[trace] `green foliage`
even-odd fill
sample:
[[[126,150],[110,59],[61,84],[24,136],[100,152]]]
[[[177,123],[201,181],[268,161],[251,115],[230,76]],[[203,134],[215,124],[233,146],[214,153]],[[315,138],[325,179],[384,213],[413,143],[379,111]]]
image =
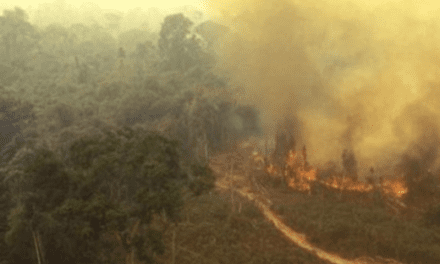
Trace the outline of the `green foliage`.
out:
[[[81,168],[85,169],[90,167],[94,159],[101,154],[101,146],[105,150],[108,146],[103,145],[99,144],[99,137],[90,137],[86,138],[81,138],[75,141],[70,147],[70,160],[74,166],[78,166]]]
[[[201,66],[203,59],[194,61],[199,66],[191,68],[184,74],[178,71],[167,71],[155,65],[157,49],[153,43],[144,43],[144,50],[139,50],[147,59],[126,60],[128,69],[133,67],[140,71],[134,80],[127,79],[119,82],[109,81],[108,76],[122,74],[113,69],[117,58],[117,48],[110,51],[104,50],[96,45],[96,36],[103,28],[77,24],[67,28],[57,25],[53,25],[41,30],[49,35],[42,39],[49,42],[51,34],[57,37],[51,45],[55,45],[57,49],[51,49],[41,53],[36,53],[32,62],[42,66],[31,73],[26,73],[14,88],[22,92],[24,97],[32,98],[41,117],[38,128],[39,132],[48,136],[64,128],[70,127],[81,119],[82,123],[99,119],[105,123],[107,118],[118,125],[130,125],[139,124],[157,129],[185,144],[186,155],[194,160],[198,160],[203,152],[204,160],[213,153],[229,148],[233,143],[233,138],[255,132],[255,115],[241,114],[241,110],[236,113],[234,107],[222,107],[232,100],[208,94],[209,90],[202,100],[192,101],[196,94],[193,88],[201,85],[210,89],[221,87],[227,88],[227,80],[210,72],[208,67]],[[173,35],[180,26],[164,26],[170,34],[167,43],[172,43]],[[188,33],[182,43],[187,45]],[[71,45],[66,47],[63,43],[67,41]],[[64,99],[60,103],[60,95]],[[65,85],[70,80],[71,85]],[[62,49],[63,53],[57,51]]]
[[[256,263],[328,263],[297,247],[284,238],[274,226],[266,220],[252,202],[237,197],[242,206],[241,213],[232,211],[230,199],[230,193],[221,193],[213,190],[212,194],[203,194],[187,202],[184,207],[184,212],[187,216],[187,222],[165,231],[164,236],[168,250],[165,252],[167,259],[171,257],[171,251],[173,234],[175,231],[175,243],[177,251],[175,263],[190,263],[243,263],[247,264]],[[238,204],[234,204],[236,209]]]
[[[58,129],[65,128],[71,126],[74,122],[77,117],[76,114],[76,109],[69,105],[65,103],[60,102],[53,106],[48,109],[47,110],[44,117],[48,119],[48,123],[52,123],[52,126],[56,127]]]
[[[137,29],[132,29],[123,32],[118,35],[118,45],[119,45],[125,48],[129,53],[134,52],[138,45],[142,43],[145,43],[152,40],[152,34],[149,32],[145,30]],[[147,56],[147,53],[143,54]]]
[[[127,219],[126,213],[119,207],[111,202],[103,195],[98,193],[88,200],[78,199],[67,199],[64,204],[52,212],[53,217],[58,223],[57,229],[52,229],[50,233],[46,232],[46,237],[48,242],[47,246],[55,250],[46,253],[46,258],[48,262],[58,262],[63,260],[69,263],[75,263],[79,262],[88,263],[101,263],[97,253],[103,250],[105,245],[102,239],[102,235],[109,231],[116,230],[123,230]]]
[[[109,100],[113,101],[119,97],[123,94],[123,90],[125,90],[126,86],[124,83],[111,83],[109,84],[104,86],[100,88],[97,94],[97,98],[99,102],[103,101],[104,100]]]
[[[71,31],[59,24],[51,24],[44,28],[41,33],[40,44],[46,52],[57,52],[63,54],[67,53],[76,46],[77,37],[74,32]]]
[[[98,193],[88,200],[78,199],[69,199],[65,201],[65,203],[54,211],[54,216],[62,222],[70,222],[71,231],[80,238],[93,237],[96,241],[105,230],[118,230],[122,231],[124,229],[127,218],[127,216],[123,209],[109,200],[105,195]]]
[[[5,239],[5,235],[8,230],[8,217],[9,213],[13,206],[11,194],[8,189],[6,184],[4,182],[4,176],[0,174],[0,239],[0,252],[7,252],[8,248],[8,246],[6,243]],[[0,263],[6,260],[6,256],[4,254],[0,254]]]
[[[165,252],[165,245],[163,242],[162,233],[159,231],[153,229],[149,229],[145,231],[145,236],[137,235],[134,237],[133,242],[134,247],[136,250],[139,260],[145,263],[155,263],[155,262],[152,256],[154,252],[161,255]]]
[[[3,10],[3,16],[0,16],[0,29],[2,41],[1,44],[1,50],[2,60],[8,63],[19,60],[22,62],[26,60],[31,50],[36,46],[38,35],[35,28],[27,21],[28,17],[24,10],[16,6],[14,10]]]
[[[117,41],[111,34],[108,30],[98,25],[94,25],[96,26],[91,26],[89,33],[89,38],[93,44],[94,50],[95,52],[99,50],[114,51],[117,49]]]
[[[34,247],[33,243],[35,234],[40,234],[39,230],[44,230],[45,233],[51,232],[58,224],[50,214],[51,210],[62,204],[69,193],[70,185],[69,179],[63,171],[63,166],[55,157],[51,151],[38,148],[33,151],[24,155],[19,155],[13,159],[9,166],[5,169],[9,190],[19,190],[13,193],[12,198],[14,208],[10,210],[8,222],[9,227],[7,232],[4,236],[9,245],[11,253],[8,258],[10,260],[14,259],[19,262],[28,261],[35,257]],[[16,173],[17,170],[22,171],[22,173]]]
[[[153,44],[151,40],[147,41],[141,42],[135,42],[139,44],[137,44],[136,49],[132,55],[137,56],[135,57],[139,59],[142,61],[152,62],[160,60],[159,59],[159,53],[156,46],[154,45]]]
[[[164,66],[166,70],[175,70],[184,71],[196,65],[202,58],[204,56],[202,48],[200,46],[199,42],[194,35],[190,36],[190,28],[194,23],[182,14],[176,14],[167,16],[165,19],[160,32],[160,38],[158,43],[159,51],[165,62]]]
[[[438,245],[440,241],[440,231],[433,228],[428,228],[416,222],[400,220],[390,215],[381,207],[365,207],[351,203],[336,203],[329,201],[323,201],[319,199],[310,198],[291,206],[285,206],[283,217],[288,219],[288,223],[293,229],[306,234],[315,245],[330,251],[337,251],[347,258],[355,258],[365,255],[379,256],[396,259],[410,263],[422,260],[427,263],[437,263],[440,259],[440,253]]]
[[[87,137],[79,139],[73,143],[70,149],[70,157],[68,163],[83,170],[88,172],[88,178],[95,189],[100,191],[115,202],[119,201],[130,205],[129,216],[140,219],[142,224],[148,225],[153,220],[153,215],[165,212],[168,218],[174,221],[180,220],[179,211],[183,203],[181,196],[181,188],[192,183],[186,181],[187,177],[180,167],[177,142],[171,141],[156,134],[147,132],[140,129],[135,130],[127,127],[114,130],[106,128],[97,136],[90,135]],[[202,176],[206,182],[211,176],[207,170],[201,170]]]
[[[34,106],[30,103],[24,100],[17,99],[12,96],[8,96],[5,91],[2,91],[2,96],[0,99],[0,125],[2,128],[0,134],[0,150],[13,138],[13,136],[21,130],[24,130],[31,125],[35,120],[35,111]]]
[[[153,120],[160,117],[162,113],[157,113],[157,117],[156,116],[152,108],[153,102],[159,100],[158,95],[152,92],[148,92],[145,94],[130,94],[124,97],[121,105],[118,110],[119,115],[118,119],[121,124],[129,125],[133,125],[138,123],[142,123],[151,120]]]
[[[22,190],[31,194],[23,201],[27,207],[33,207],[33,210],[43,211],[49,211],[60,205],[69,194],[70,182],[68,175],[64,171],[64,166],[55,156],[53,152],[45,149],[37,149],[34,153],[34,158],[31,163],[26,166],[23,171],[24,173],[24,180],[26,184]]]
[[[28,227],[28,223],[24,219],[26,213],[23,207],[19,207],[11,210],[8,216],[8,230],[4,234],[3,238],[6,243],[7,247],[6,251],[2,251],[1,258],[3,258],[7,261],[14,263],[20,263],[27,262],[35,260],[32,254],[32,245],[31,241],[26,239],[31,235]],[[4,253],[8,252],[8,254]]]
[[[180,210],[183,205],[182,190],[191,183],[181,165],[177,142],[165,138],[157,134],[138,129],[124,127],[119,129],[104,128],[71,141],[68,148],[62,152],[66,155],[62,162],[55,153],[40,145],[27,145],[26,149],[20,150],[3,170],[10,190],[18,190],[13,196],[14,203],[4,208],[5,212],[10,209],[8,226],[3,226],[0,231],[6,237],[9,244],[0,246],[11,248],[12,252],[19,247],[26,248],[29,252],[20,257],[15,252],[7,258],[17,258],[21,261],[35,257],[33,241],[35,236],[41,236],[42,245],[45,261],[52,263],[62,262],[67,263],[100,263],[99,253],[107,246],[102,239],[103,235],[112,232],[125,233],[132,229],[131,220],[139,220],[142,227],[139,234],[130,240],[129,246],[136,249],[137,259],[150,261],[153,253],[160,254],[165,251],[160,232],[149,228],[154,215],[164,214],[174,222],[180,219]],[[207,168],[193,166],[194,173],[205,182],[213,181],[212,176]],[[146,254],[144,248],[150,248]],[[206,183],[203,190],[209,187]]]
[[[181,209],[186,201],[182,194],[199,196],[214,187],[214,177],[206,164],[197,160],[206,160],[211,153],[230,147],[233,138],[242,132],[232,125],[234,118],[243,121],[234,104],[227,97],[213,96],[208,91],[196,92],[194,87],[223,88],[228,89],[226,80],[210,72],[200,40],[200,36],[190,35],[191,22],[180,14],[165,20],[157,48],[154,43],[158,36],[148,33],[133,32],[133,38],[140,38],[139,55],[133,60],[131,56],[125,57],[124,66],[141,71],[136,82],[129,79],[112,83],[113,74],[122,74],[114,68],[118,53],[115,39],[103,28],[98,25],[75,24],[67,28],[57,24],[39,29],[29,27],[25,13],[18,10],[5,12],[1,18],[2,36],[12,37],[0,44],[0,56],[5,63],[4,74],[6,89],[2,89],[1,120],[2,124],[2,140],[7,143],[2,149],[1,189],[0,220],[0,237],[8,237],[10,245],[0,243],[1,254],[0,262],[19,263],[37,262],[33,236],[40,236],[44,263],[100,263],[99,254],[105,247],[102,237],[117,231],[121,236],[130,232],[134,222],[141,221],[139,245],[150,247],[149,251],[135,250],[139,259],[146,259],[156,253],[162,252],[159,233],[148,231],[155,215],[164,215],[173,221],[179,221]],[[166,137],[140,129],[161,130]],[[139,128],[119,127],[110,129],[110,125],[134,125]],[[130,46],[121,45],[130,54]],[[125,242],[135,248],[128,237]],[[114,120],[109,126],[107,118]],[[164,64],[154,64],[162,59]],[[11,98],[5,96],[9,90]],[[158,57],[161,49],[162,58]]]

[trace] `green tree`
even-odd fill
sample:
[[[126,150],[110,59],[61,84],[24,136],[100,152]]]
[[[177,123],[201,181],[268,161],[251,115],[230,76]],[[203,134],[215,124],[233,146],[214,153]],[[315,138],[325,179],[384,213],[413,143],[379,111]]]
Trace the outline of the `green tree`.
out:
[[[105,50],[107,51],[116,50],[117,46],[117,41],[113,36],[113,35],[109,33],[107,29],[103,28],[97,24],[95,24],[95,25],[91,27],[90,34],[91,34],[90,39],[93,43],[95,46],[96,51]]]
[[[190,179],[183,168],[180,160],[179,147],[178,143],[167,139],[157,134],[147,132],[140,128],[135,130],[128,127],[114,129],[104,129],[98,134],[80,139],[74,142],[70,148],[68,162],[70,167],[79,168],[87,174],[92,188],[88,190],[84,190],[82,195],[88,196],[88,192],[99,191],[113,203],[118,204],[123,204],[130,223],[138,223],[133,225],[126,223],[123,230],[119,234],[125,247],[128,252],[134,252],[139,260],[151,262],[152,253],[163,253],[163,243],[160,238],[160,232],[149,227],[154,215],[164,215],[173,221],[179,221],[179,210],[183,203],[182,196],[182,190],[187,189],[199,194],[201,190],[212,188],[213,184],[213,175],[197,166],[190,167]],[[135,225],[136,232],[132,231]]]
[[[57,24],[51,24],[45,28],[41,34],[40,46],[45,48],[47,52],[52,53],[58,52],[57,56],[61,56],[63,57],[71,54],[78,38],[76,34],[72,32],[67,30],[66,28],[61,25]]]
[[[90,30],[86,25],[79,23],[74,23],[76,24],[72,24],[69,28],[69,32],[74,35],[77,36],[79,42],[85,41],[89,39],[90,35]]]
[[[10,211],[8,219],[8,230],[5,236],[6,241],[10,247],[10,257],[17,260],[25,261],[31,259],[41,261],[47,257],[45,249],[47,247],[44,234],[49,231],[54,224],[54,220],[50,214],[51,210],[61,205],[69,194],[70,185],[68,176],[63,170],[63,165],[56,159],[54,154],[43,148],[31,149],[24,147],[14,157],[3,170],[6,176],[5,181],[7,181],[9,189],[13,195],[14,208]]]
[[[201,62],[203,59],[204,53],[200,45],[200,42],[195,35],[191,33],[190,29],[193,24],[193,22],[180,13],[180,14],[171,15],[166,17],[162,26],[160,33],[160,38],[158,42],[159,51],[164,61],[163,67],[167,70],[174,70],[185,71]]]
[[[0,199],[10,198],[11,204],[1,205],[0,210],[9,210],[6,227],[4,218],[0,225],[0,233],[4,234],[7,244],[0,244],[0,247],[7,247],[8,256],[0,255],[11,262],[68,263],[104,263],[110,260],[101,253],[109,251],[115,246],[106,242],[105,237],[116,233],[128,253],[134,253],[137,259],[147,263],[153,263],[153,253],[159,254],[164,252],[164,245],[161,236],[161,231],[150,227],[154,215],[161,216],[174,222],[179,220],[179,212],[184,200],[183,193],[199,195],[204,190],[212,188],[214,181],[211,171],[205,166],[195,164],[185,167],[181,160],[178,143],[139,128],[135,129],[125,127],[116,129],[106,128],[98,129],[84,137],[73,140],[68,146],[54,152],[36,141],[24,145],[0,172],[2,182],[1,189],[6,187],[7,191]]]
[[[12,199],[12,195],[7,187],[7,185],[4,181],[4,175],[0,173],[0,263],[7,263],[6,261],[12,256],[7,253],[10,249],[6,243],[4,239],[5,235],[8,230],[8,215],[13,207]]]
[[[0,163],[8,162],[13,156],[19,148],[23,146],[25,140],[24,137],[32,126],[35,120],[35,113],[33,105],[25,101],[15,99],[15,98],[4,95],[0,100],[0,112],[1,116],[0,121]]]
[[[74,45],[74,52],[79,55],[85,58],[88,54],[99,53],[109,53],[114,52],[117,46],[117,41],[110,32],[96,23],[91,26],[87,26],[83,24],[79,23],[74,24],[70,26],[68,31],[70,35],[69,39],[75,40]]]
[[[24,10],[17,7],[13,10],[3,10],[3,16],[0,16],[0,37],[2,41],[2,47],[4,51],[4,60],[8,62],[12,62],[30,51],[35,45],[37,41],[38,37],[38,33],[32,25],[27,21],[28,17]]]
[[[125,31],[119,34],[118,37],[118,45],[122,46],[123,47],[130,53],[134,52],[138,44],[145,43],[152,40],[153,39],[153,35],[149,32],[147,30],[135,29],[130,29],[132,30]]]

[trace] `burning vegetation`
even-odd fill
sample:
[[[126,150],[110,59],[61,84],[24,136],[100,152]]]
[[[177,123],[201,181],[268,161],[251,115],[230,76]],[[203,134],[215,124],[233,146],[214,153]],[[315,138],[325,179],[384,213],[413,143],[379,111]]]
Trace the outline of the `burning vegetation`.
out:
[[[340,168],[334,163],[329,163],[324,166],[309,165],[306,145],[297,151],[295,137],[284,131],[279,131],[275,138],[275,145],[271,155],[265,155],[260,152],[255,151],[252,155],[256,169],[261,170],[272,179],[280,181],[294,191],[302,192],[311,195],[320,195],[324,197],[334,194],[341,199],[355,200],[359,198],[363,201],[373,202],[379,200],[384,201],[391,209],[397,213],[401,212],[409,206],[419,207],[421,199],[429,197],[432,201],[437,192],[438,184],[438,175],[429,170],[431,164],[425,164],[427,160],[436,160],[425,156],[433,154],[432,148],[422,155],[418,159],[408,154],[402,156],[401,160],[393,170],[394,174],[384,174],[380,175],[371,167],[368,175],[359,176],[356,158],[354,152],[348,149],[342,150]]]

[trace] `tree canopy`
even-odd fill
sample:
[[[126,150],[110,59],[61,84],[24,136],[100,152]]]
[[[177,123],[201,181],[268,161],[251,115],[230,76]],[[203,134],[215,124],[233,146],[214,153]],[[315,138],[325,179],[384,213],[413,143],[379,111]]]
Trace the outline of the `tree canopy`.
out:
[[[165,69],[174,70],[180,70],[182,71],[194,66],[199,62],[203,60],[204,52],[200,46],[200,42],[195,35],[191,33],[191,28],[194,23],[182,14],[176,14],[166,17],[165,19],[160,32],[160,38],[158,44],[159,50],[164,59],[164,65]]]
[[[127,251],[134,251],[139,260],[151,263],[153,253],[160,254],[164,249],[159,230],[154,229],[150,225],[155,215],[164,215],[172,221],[178,221],[185,193],[199,195],[202,191],[213,187],[213,178],[208,168],[194,163],[186,168],[179,155],[178,143],[151,132],[125,127],[116,129],[105,128],[93,134],[73,140],[67,150],[61,150],[65,159],[60,159],[57,150],[53,151],[41,144],[26,144],[2,170],[1,188],[7,190],[1,198],[12,197],[11,202],[3,205],[3,213],[7,212],[8,225],[1,228],[5,238],[10,254],[5,258],[11,261],[36,261],[36,256],[42,258],[48,263],[62,262],[67,263],[104,263],[105,261],[98,252],[103,252],[107,246],[102,239],[105,235],[116,234]],[[130,235],[133,223],[137,223],[137,232]]]
[[[153,224],[163,218],[166,226],[179,220],[182,205],[192,196],[201,194],[214,186],[214,178],[207,165],[210,156],[231,147],[237,139],[257,131],[258,113],[249,106],[241,106],[232,99],[233,89],[225,76],[220,76],[206,67],[209,56],[203,45],[203,37],[193,32],[192,21],[181,14],[172,15],[165,19],[160,33],[136,29],[118,32],[116,25],[107,25],[79,23],[71,25],[53,23],[41,28],[35,27],[27,21],[26,15],[20,8],[6,11],[0,18],[0,56],[3,60],[0,66],[0,121],[2,125],[0,153],[0,263],[110,263],[114,256],[105,253],[121,246],[126,254],[146,263],[152,263],[154,255],[163,252],[162,230]]]

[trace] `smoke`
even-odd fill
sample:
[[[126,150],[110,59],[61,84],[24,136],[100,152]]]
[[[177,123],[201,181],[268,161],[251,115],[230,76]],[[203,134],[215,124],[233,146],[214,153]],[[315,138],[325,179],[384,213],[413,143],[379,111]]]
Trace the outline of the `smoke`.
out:
[[[337,1],[333,0],[309,1],[270,0],[266,1],[248,0],[207,1],[206,9],[216,21],[233,29],[217,47],[221,59],[217,68],[233,73],[232,80],[244,90],[236,95],[237,100],[258,106],[261,112],[264,131],[267,135],[274,135],[280,122],[286,119],[299,120],[302,144],[307,145],[310,164],[322,164],[339,158],[345,148],[356,157],[357,167],[364,175],[372,165],[377,169],[399,163],[403,154],[413,151],[413,146],[438,145],[437,127],[440,110],[440,48],[440,22],[433,10],[434,1],[416,2],[407,0],[384,3],[380,1]],[[438,157],[434,155],[431,167],[439,166]]]
[[[354,179],[357,179],[357,162],[353,153],[352,152],[345,149],[343,152],[342,157],[342,161],[343,167],[348,176]]]

